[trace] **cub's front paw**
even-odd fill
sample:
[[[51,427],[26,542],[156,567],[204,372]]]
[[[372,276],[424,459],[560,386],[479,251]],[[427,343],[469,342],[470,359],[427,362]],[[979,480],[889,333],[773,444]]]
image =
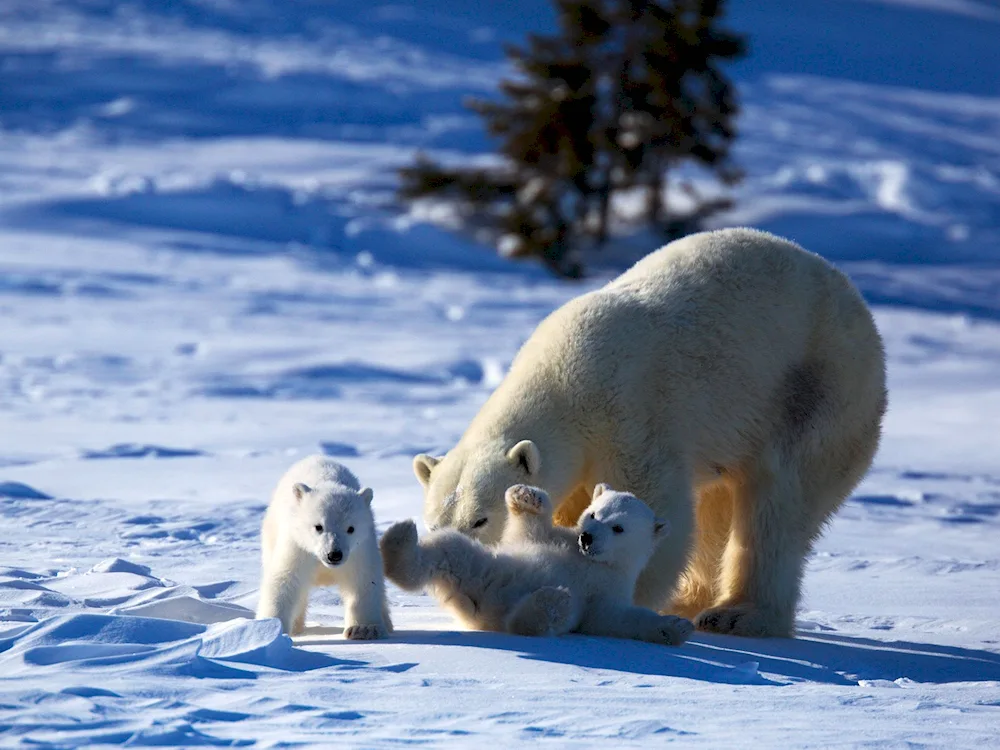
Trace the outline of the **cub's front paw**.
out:
[[[382,624],[355,624],[349,626],[344,629],[344,638],[351,640],[376,640],[388,638],[388,631]]]
[[[505,493],[505,500],[508,510],[515,515],[540,515],[545,509],[549,501],[547,494],[541,489],[522,484],[518,484],[508,488]]]
[[[684,643],[694,631],[694,626],[692,622],[684,618],[671,615],[665,615],[660,617],[655,629],[653,641],[665,645],[678,646]]]

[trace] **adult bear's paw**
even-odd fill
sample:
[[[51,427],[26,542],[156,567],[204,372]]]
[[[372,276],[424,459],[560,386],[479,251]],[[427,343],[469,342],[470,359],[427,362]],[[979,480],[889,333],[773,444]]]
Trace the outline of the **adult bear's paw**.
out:
[[[702,612],[695,618],[694,624],[699,631],[728,635],[762,638],[767,637],[780,637],[789,635],[788,630],[769,620],[764,613],[752,604],[715,606]]]

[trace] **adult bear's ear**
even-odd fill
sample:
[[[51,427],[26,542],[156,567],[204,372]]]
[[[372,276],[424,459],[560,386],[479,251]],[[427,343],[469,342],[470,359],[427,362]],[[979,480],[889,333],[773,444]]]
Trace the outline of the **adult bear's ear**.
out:
[[[373,490],[368,487],[363,487],[359,492],[359,497],[364,501],[366,505],[370,506],[372,502],[373,498]]]
[[[655,517],[654,521],[653,536],[654,542],[659,542],[670,534],[670,525],[669,521]]]
[[[311,491],[310,487],[303,483],[295,483],[292,488],[293,495],[296,500],[301,500],[303,496],[307,494]]]
[[[522,440],[512,447],[507,454],[507,459],[513,464],[518,465],[525,471],[528,476],[533,476],[537,474],[540,468],[541,459],[538,447],[531,440]]]
[[[413,470],[418,480],[425,489],[428,486],[433,468],[441,461],[441,458],[436,458],[426,454],[419,454],[413,460]]]
[[[596,501],[598,498],[606,492],[611,491],[610,485],[603,483],[599,483],[595,486],[592,497],[592,501]]]

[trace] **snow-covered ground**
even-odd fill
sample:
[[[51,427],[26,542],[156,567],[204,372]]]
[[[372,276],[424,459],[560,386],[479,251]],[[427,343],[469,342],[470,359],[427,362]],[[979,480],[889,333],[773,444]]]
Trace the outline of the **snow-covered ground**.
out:
[[[390,641],[366,645],[340,640],[341,609],[334,591],[315,594],[308,634],[292,643],[269,621],[246,620],[256,602],[259,522],[272,485],[291,461],[315,450],[338,456],[375,489],[379,526],[420,514],[421,496],[409,466],[414,453],[450,447],[501,376],[518,346],[547,312],[590,286],[557,282],[530,265],[509,266],[470,241],[390,209],[394,169],[421,147],[452,156],[485,150],[475,119],[460,108],[464,94],[486,94],[504,69],[500,44],[552,23],[544,2],[476,3],[420,0],[389,4],[204,0],[109,2],[11,0],[0,5],[0,746],[195,745],[505,745],[533,741],[564,747],[679,742],[706,747],[992,747],[1000,736],[1000,88],[1000,6],[985,0],[853,1],[731,0],[733,26],[752,33],[753,56],[736,68],[746,104],[737,156],[748,174],[728,223],[750,223],[787,234],[844,265],[872,301],[889,350],[891,402],[884,444],[872,472],[838,516],[810,561],[796,640],[762,641],[697,635],[680,649],[585,637],[530,639],[459,631],[429,598],[389,590],[398,631]]]

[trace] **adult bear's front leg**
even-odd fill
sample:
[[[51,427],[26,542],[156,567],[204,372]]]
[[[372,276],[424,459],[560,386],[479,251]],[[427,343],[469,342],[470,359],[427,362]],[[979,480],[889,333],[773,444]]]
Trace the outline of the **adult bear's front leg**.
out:
[[[694,520],[693,491],[689,472],[684,465],[669,456],[658,464],[651,474],[648,461],[639,469],[621,472],[621,476],[613,477],[609,483],[615,488],[630,492],[649,505],[658,518],[670,523],[670,535],[659,543],[640,575],[634,593],[634,604],[660,612],[668,610],[671,598],[687,565],[692,543]]]
[[[777,459],[770,462],[762,460],[751,470],[745,470],[743,480],[734,486],[732,525],[729,540],[722,558],[719,596],[714,605],[696,616],[695,623],[698,629],[708,632],[753,637],[791,637],[794,632],[794,618],[804,561],[811,539],[803,529],[807,528],[807,515],[803,507],[800,482],[793,471],[774,471],[769,465],[781,466]]]

